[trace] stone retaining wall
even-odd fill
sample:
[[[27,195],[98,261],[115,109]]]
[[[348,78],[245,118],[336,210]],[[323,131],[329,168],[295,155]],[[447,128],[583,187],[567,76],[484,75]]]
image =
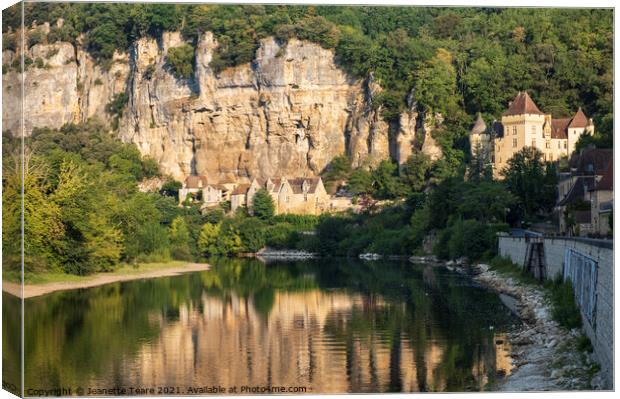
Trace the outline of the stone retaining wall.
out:
[[[547,269],[547,277],[551,279],[563,273],[565,254],[568,249],[572,249],[582,254],[592,258],[597,262],[596,307],[594,321],[591,325],[582,311],[582,318],[585,332],[591,341],[604,373],[607,387],[613,389],[613,352],[614,316],[613,308],[614,300],[613,286],[614,282],[613,269],[613,243],[608,240],[600,240],[576,238],[552,237],[544,237],[544,244],[545,258]],[[527,248],[527,239],[523,237],[499,236],[499,254],[512,260],[512,262],[520,265],[524,264]]]

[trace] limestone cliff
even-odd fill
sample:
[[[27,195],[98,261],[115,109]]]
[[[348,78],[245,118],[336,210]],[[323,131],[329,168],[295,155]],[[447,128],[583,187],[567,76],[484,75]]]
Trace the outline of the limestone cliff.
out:
[[[33,62],[26,70],[24,108],[26,112],[25,133],[29,134],[34,127],[59,127],[66,123],[83,121],[93,117],[111,121],[104,108],[117,93],[128,93],[128,103],[119,122],[118,135],[122,140],[135,143],[142,153],[156,159],[165,171],[180,180],[191,174],[204,174],[215,180],[226,178],[311,175],[319,174],[335,156],[347,152],[355,165],[373,164],[390,156],[403,163],[415,147],[417,111],[409,110],[401,116],[400,127],[390,127],[381,117],[381,108],[372,102],[381,89],[371,76],[364,80],[352,78],[338,67],[333,52],[314,44],[293,39],[283,44],[270,37],[261,41],[254,62],[215,73],[209,65],[218,44],[211,33],[205,33],[197,43],[193,76],[188,79],[176,78],[166,60],[167,49],[184,44],[180,33],[168,32],[159,40],[143,38],[134,43],[126,54],[116,54],[107,70],[97,65],[87,52],[68,43],[38,44],[30,48],[26,54]],[[19,103],[4,101],[3,106],[3,129],[18,134]],[[17,68],[11,68],[3,77],[3,95],[7,98],[15,97],[19,89]],[[9,65],[18,55],[11,51],[3,51],[3,65]]]

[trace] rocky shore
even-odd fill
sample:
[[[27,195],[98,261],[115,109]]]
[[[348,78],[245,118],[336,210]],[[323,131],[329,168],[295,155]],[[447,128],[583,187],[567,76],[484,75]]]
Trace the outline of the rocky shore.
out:
[[[269,248],[264,248],[256,253],[256,257],[266,259],[293,260],[313,259],[317,257],[317,254],[309,252],[296,250],[280,250]]]
[[[510,298],[514,306],[513,310],[524,322],[520,329],[509,334],[508,338],[512,348],[511,355],[515,367],[510,375],[498,386],[491,389],[510,392],[535,391],[576,390],[596,390],[605,389],[594,354],[578,348],[582,333],[580,329],[566,330],[551,318],[551,306],[541,288],[524,284],[512,278],[503,276],[489,269],[489,265],[479,264],[470,267],[475,276],[474,280],[493,290]]]

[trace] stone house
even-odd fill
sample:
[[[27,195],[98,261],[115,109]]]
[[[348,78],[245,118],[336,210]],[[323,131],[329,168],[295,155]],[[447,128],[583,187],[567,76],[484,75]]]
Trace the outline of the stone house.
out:
[[[236,211],[237,208],[242,207],[247,207],[247,193],[250,187],[250,184],[240,184],[232,191],[230,196],[231,208],[232,212]]]
[[[209,182],[206,176],[200,175],[193,175],[187,177],[182,187],[179,191],[179,203],[183,204],[189,196],[191,202],[192,201],[201,202],[203,207],[210,207],[219,205],[221,202],[230,200],[230,195],[234,187],[224,184],[214,184]]]
[[[589,194],[591,206],[591,220],[592,230],[594,234],[605,236],[609,235],[612,232],[609,224],[609,217],[613,207],[613,162],[609,162],[609,163],[603,174],[602,178],[589,190]]]
[[[605,149],[588,148],[583,150],[578,154],[574,154],[569,161],[569,172],[561,173],[558,184],[558,198],[555,208],[558,217],[560,234],[578,235],[601,234],[606,236],[608,224],[602,227],[601,212],[606,213],[610,212],[613,193],[613,150]]]
[[[556,161],[562,158],[567,158],[573,153],[576,144],[582,134],[594,134],[594,128],[592,119],[588,119],[580,107],[572,117],[566,118],[553,118],[551,114],[542,113],[527,92],[519,92],[506,111],[502,114],[501,122],[494,121],[489,130],[480,115],[470,133],[470,140],[472,151],[476,148],[482,148],[486,150],[490,161],[493,165],[494,175],[498,178],[509,161],[514,155],[525,147],[534,147],[541,151],[544,161]]]
[[[202,201],[204,197],[204,191],[207,187],[209,183],[207,177],[203,175],[191,175],[186,178],[179,192],[179,203],[183,204],[188,197],[190,197],[190,201]]]
[[[316,215],[321,213],[329,208],[330,197],[326,191],[321,178],[319,177],[311,178],[296,178],[292,179],[282,178],[271,178],[264,181],[255,179],[248,185],[240,185],[233,192],[231,199],[231,210],[234,211],[240,206],[247,206],[251,213],[253,198],[257,191],[263,188],[270,194],[273,200],[276,214],[292,213],[301,214],[312,214]]]

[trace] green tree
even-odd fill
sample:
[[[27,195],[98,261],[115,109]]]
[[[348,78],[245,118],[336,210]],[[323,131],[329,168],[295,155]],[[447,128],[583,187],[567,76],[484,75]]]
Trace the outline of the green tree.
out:
[[[170,235],[171,253],[174,259],[189,260],[191,257],[191,253],[189,244],[190,236],[188,228],[185,219],[180,216],[174,219],[170,227]]]
[[[373,192],[373,180],[372,176],[370,172],[362,168],[358,168],[352,172],[349,178],[347,186],[348,190],[353,193],[358,194],[367,194]]]
[[[414,94],[416,100],[425,107],[433,112],[440,112],[444,114],[449,114],[456,113],[458,109],[457,82],[457,77],[455,69],[452,63],[452,56],[449,51],[439,48],[435,56],[416,72],[416,84]]]
[[[179,78],[188,79],[193,76],[194,68],[194,49],[190,44],[185,44],[177,47],[173,47],[168,50],[166,58],[169,65],[174,74]]]
[[[425,188],[426,185],[430,176],[430,172],[432,163],[429,156],[420,152],[416,152],[410,156],[402,166],[401,175],[403,183],[410,187],[414,191],[420,191]]]
[[[384,199],[393,199],[407,195],[407,187],[403,185],[398,175],[398,166],[393,162],[387,160],[383,160],[379,164],[376,169],[372,171],[373,183],[375,189],[374,194],[375,198]]]
[[[173,179],[167,179],[163,184],[159,192],[160,192],[161,195],[173,197],[178,201],[179,196],[179,191],[182,187],[182,183],[177,181]]]
[[[218,241],[220,234],[220,224],[206,223],[201,229],[198,241],[198,248],[201,253],[207,255],[214,255],[220,253],[218,247]]]
[[[252,210],[254,215],[259,218],[263,220],[269,220],[274,216],[275,210],[273,199],[269,193],[266,189],[259,189],[256,193],[253,198]]]
[[[507,166],[502,172],[504,179],[504,183],[509,191],[518,199],[518,214],[531,218],[535,217],[539,212],[548,212],[552,209],[555,202],[556,182],[556,178],[554,175],[554,169],[548,168],[542,160],[542,153],[534,147],[525,147],[514,155],[508,162]]]

